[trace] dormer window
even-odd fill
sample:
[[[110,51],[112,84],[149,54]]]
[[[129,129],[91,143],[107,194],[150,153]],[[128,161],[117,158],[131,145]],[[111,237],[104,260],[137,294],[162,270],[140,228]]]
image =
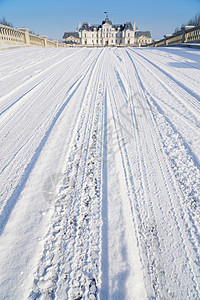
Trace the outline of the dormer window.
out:
[[[151,42],[151,36],[149,31],[149,36],[146,37],[146,32],[141,32],[138,30],[134,30],[135,22],[133,27],[130,22],[126,22],[123,24],[112,24],[112,23],[107,16],[106,16],[105,20],[99,25],[91,25],[88,23],[83,23],[82,27],[79,27],[79,34],[81,42],[83,45],[86,41],[88,45],[93,43],[93,45],[103,44],[104,45],[106,41],[110,44],[136,44],[140,42],[142,43],[147,42]],[[143,34],[141,33],[145,33],[145,37]],[[96,41],[95,38],[99,38]],[[134,38],[136,39],[134,42]]]

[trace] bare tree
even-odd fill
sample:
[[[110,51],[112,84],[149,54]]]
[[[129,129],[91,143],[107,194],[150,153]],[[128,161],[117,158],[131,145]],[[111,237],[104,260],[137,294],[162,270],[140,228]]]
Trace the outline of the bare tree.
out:
[[[192,19],[189,21],[187,25],[197,26],[200,25],[200,13],[197,13],[199,14],[195,14],[197,15]]]
[[[174,31],[174,33],[176,33],[181,30],[180,29],[179,27],[176,27]]]
[[[11,27],[13,27],[12,23],[7,21],[5,17],[2,18],[4,19],[0,19],[0,24]]]
[[[188,25],[189,26],[196,26],[200,25],[200,13],[197,13],[195,17],[192,19],[191,18],[187,24],[183,24],[182,23],[181,28]],[[178,33],[176,32],[180,31],[180,28],[178,27],[177,26],[174,32],[174,33]]]

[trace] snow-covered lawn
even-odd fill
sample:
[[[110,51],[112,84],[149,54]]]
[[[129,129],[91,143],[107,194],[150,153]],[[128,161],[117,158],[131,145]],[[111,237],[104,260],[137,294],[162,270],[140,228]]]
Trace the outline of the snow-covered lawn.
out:
[[[52,49],[29,47],[0,51],[0,245],[0,299],[58,299],[200,299],[200,50],[181,48],[138,49],[134,48],[100,48],[96,49],[82,48]]]

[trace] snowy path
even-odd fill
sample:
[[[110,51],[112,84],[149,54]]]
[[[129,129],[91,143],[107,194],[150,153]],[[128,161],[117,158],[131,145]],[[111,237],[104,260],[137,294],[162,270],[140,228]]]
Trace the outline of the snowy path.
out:
[[[92,49],[82,48],[56,49],[20,48],[0,52],[0,197],[0,299],[163,299],[200,299],[200,50],[165,48],[153,49],[119,48]]]

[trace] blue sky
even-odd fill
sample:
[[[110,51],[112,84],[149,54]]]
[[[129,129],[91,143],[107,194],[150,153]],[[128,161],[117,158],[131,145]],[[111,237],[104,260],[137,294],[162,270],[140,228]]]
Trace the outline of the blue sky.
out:
[[[64,31],[73,31],[77,28],[79,20],[82,22],[88,21],[92,24],[100,24],[104,18],[104,11],[108,11],[110,19],[117,24],[135,20],[136,24],[140,30],[150,30],[154,39],[162,38],[164,34],[169,34],[173,32],[176,27],[179,27],[200,12],[200,0],[123,0],[100,1],[84,0],[85,1],[77,0],[76,1],[58,0],[0,0],[0,19],[4,17],[9,21],[13,23],[14,27],[25,27],[30,29],[37,34],[46,35],[50,38],[61,40]]]

